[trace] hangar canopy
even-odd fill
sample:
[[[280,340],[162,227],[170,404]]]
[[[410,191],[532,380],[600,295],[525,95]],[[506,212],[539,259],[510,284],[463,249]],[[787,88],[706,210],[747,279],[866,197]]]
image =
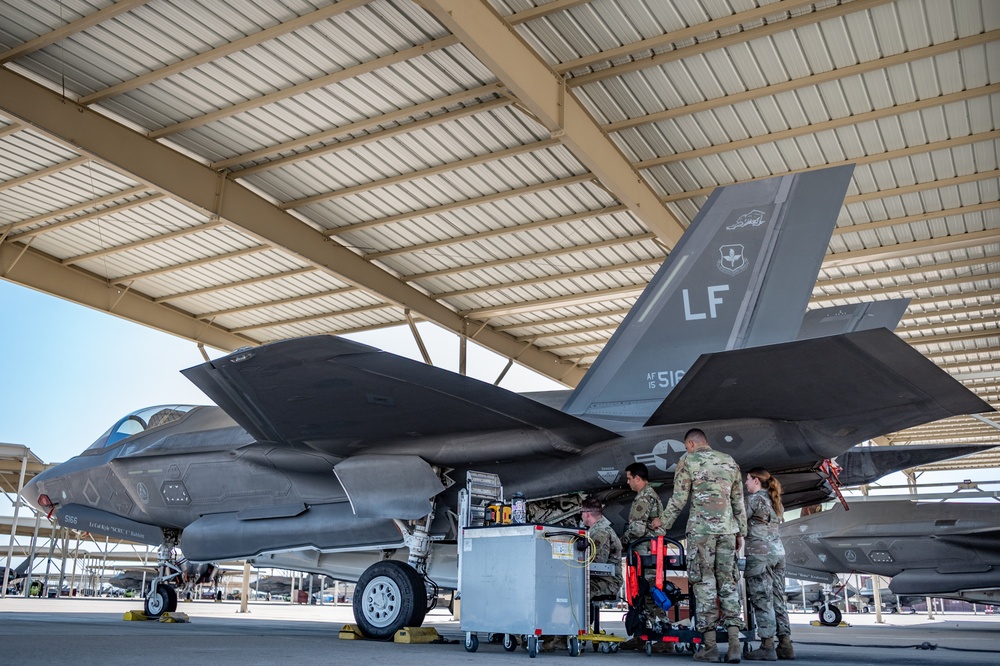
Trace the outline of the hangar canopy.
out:
[[[714,186],[846,163],[858,164],[812,299],[815,307],[902,296],[913,298],[897,333],[994,405],[999,403],[1000,191],[998,152],[1000,101],[1000,4],[986,0],[672,0],[339,0],[0,0],[0,274],[3,278],[222,349],[320,333],[344,333],[428,320],[572,387],[577,383]],[[963,418],[899,433],[894,442],[997,441],[997,430],[986,422]]]

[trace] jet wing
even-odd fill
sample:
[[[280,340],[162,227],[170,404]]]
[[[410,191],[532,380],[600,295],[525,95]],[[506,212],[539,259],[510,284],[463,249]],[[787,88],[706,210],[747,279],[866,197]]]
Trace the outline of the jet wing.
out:
[[[335,336],[317,336],[277,342],[241,351],[182,372],[256,439],[298,447],[308,447],[343,458],[359,454],[408,453],[442,464],[480,459],[498,460],[529,455],[570,456],[593,443],[616,437],[613,433],[501,388]]]
[[[993,408],[889,330],[882,328],[785,343],[702,355],[647,422],[646,426],[743,418],[763,418],[801,423],[827,433],[848,434],[858,441],[955,415],[992,412]]]
[[[947,445],[861,446],[857,446],[837,457],[837,462],[841,467],[838,477],[843,486],[855,486],[873,482],[891,473],[907,469],[919,467],[941,461],[975,454],[996,448],[995,444],[953,444]]]

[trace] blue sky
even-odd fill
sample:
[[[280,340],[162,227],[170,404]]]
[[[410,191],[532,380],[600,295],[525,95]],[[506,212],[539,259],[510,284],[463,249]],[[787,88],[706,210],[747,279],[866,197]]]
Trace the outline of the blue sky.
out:
[[[175,403],[210,404],[208,398],[179,372],[204,361],[195,343],[0,279],[0,342],[4,351],[4,378],[0,386],[0,442],[26,445],[45,462],[59,462],[79,453],[117,420],[131,411],[152,405]],[[458,337],[429,323],[418,326],[436,366],[458,371]],[[406,326],[349,336],[354,339],[416,360],[422,357]],[[507,360],[475,344],[469,344],[468,375],[493,383]],[[548,390],[565,387],[515,364],[500,385],[514,391]],[[220,350],[206,349],[212,358],[224,355]]]

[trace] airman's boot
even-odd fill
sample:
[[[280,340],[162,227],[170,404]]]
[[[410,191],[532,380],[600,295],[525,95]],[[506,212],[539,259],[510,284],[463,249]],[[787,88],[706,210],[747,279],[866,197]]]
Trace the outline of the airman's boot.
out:
[[[703,633],[703,646],[701,651],[694,653],[693,660],[700,662],[710,662],[714,663],[719,661],[719,654],[717,648],[716,628],[712,627]]]
[[[731,626],[728,629],[728,651],[726,657],[726,663],[740,663],[741,659],[741,653],[742,647],[740,641],[740,632],[739,627]]]
[[[778,635],[779,642],[775,652],[779,660],[795,660],[795,655],[790,635]]]
[[[776,653],[773,636],[762,639],[762,645],[757,649],[752,651],[745,656],[745,659],[749,661],[775,661],[779,658]]]

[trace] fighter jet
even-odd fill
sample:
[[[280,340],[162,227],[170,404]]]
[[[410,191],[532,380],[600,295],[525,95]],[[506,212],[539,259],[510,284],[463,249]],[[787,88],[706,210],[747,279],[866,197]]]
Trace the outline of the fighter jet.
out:
[[[850,165],[717,188],[575,390],[526,396],[332,335],[289,340],[244,349],[183,372],[219,406],[174,405],[150,408],[126,415],[80,455],[37,476],[24,492],[27,500],[70,527],[160,545],[160,574],[151,584],[145,610],[153,617],[176,605],[177,546],[190,561],[249,559],[259,566],[325,574],[336,580],[357,582],[353,603],[358,625],[367,636],[387,639],[403,626],[420,626],[436,588],[457,589],[458,496],[471,471],[498,475],[508,496],[519,491],[529,502],[529,518],[573,510],[582,494],[614,493],[624,487],[624,467],[642,460],[666,493],[688,428],[703,428],[715,448],[732,454],[743,467],[764,466],[793,480],[796,495],[812,502],[829,496],[827,460],[868,439],[953,415],[992,411],[988,405],[885,328],[869,328],[867,317],[832,317],[821,337],[801,336],[808,302],[853,170]]]
[[[859,572],[892,578],[889,588],[894,595],[959,599],[975,603],[1000,604],[1000,517],[994,504],[943,502],[918,502],[907,500],[853,501],[848,512],[840,506],[785,523],[780,530],[786,553],[786,571],[788,576],[810,578],[837,573]],[[873,597],[871,587],[860,592],[863,597]]]

